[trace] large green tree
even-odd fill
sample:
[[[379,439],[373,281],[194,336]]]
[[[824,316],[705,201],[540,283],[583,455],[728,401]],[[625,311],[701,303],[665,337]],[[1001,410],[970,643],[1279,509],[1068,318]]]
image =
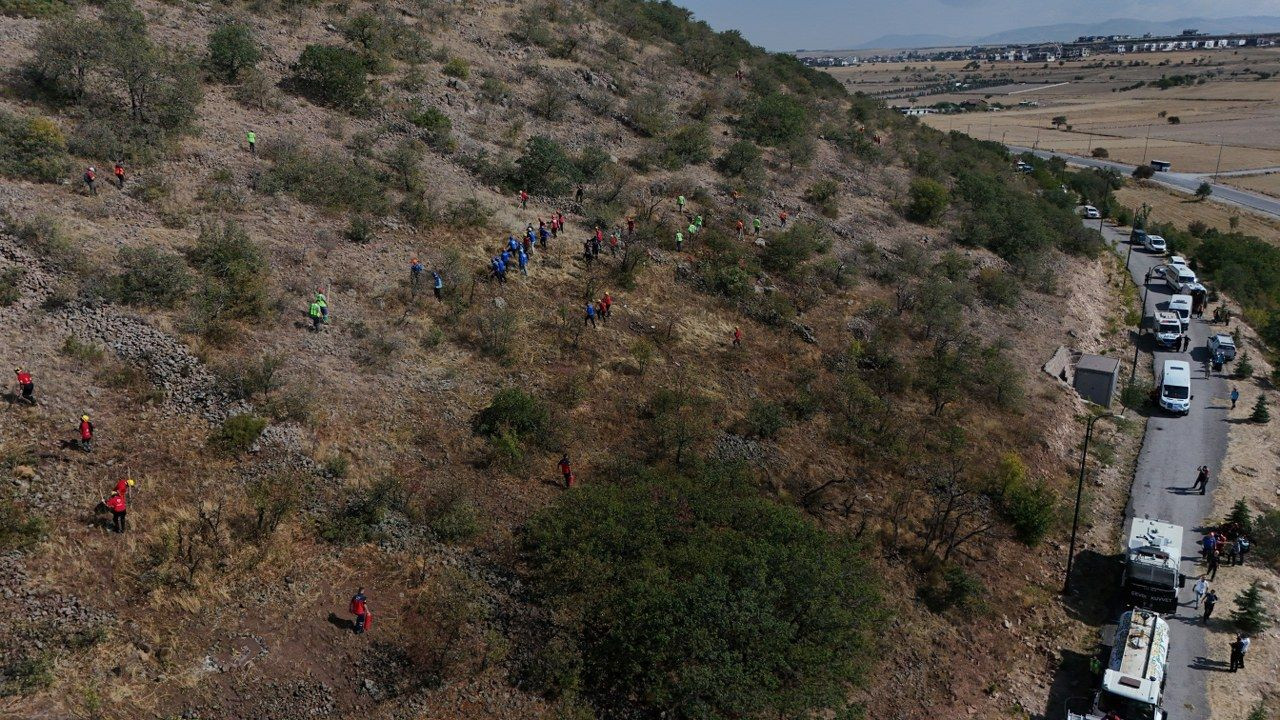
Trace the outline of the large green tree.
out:
[[[572,630],[556,640],[558,667],[541,675],[556,678],[560,687],[577,688],[605,714],[620,717],[719,718],[804,716],[812,710],[843,707],[849,687],[861,681],[872,657],[872,628],[883,618],[878,588],[858,546],[815,526],[794,509],[760,497],[740,473],[720,468],[690,476],[661,476],[642,471],[623,484],[593,484],[571,492],[532,519],[524,534],[523,551],[536,597],[568,620]]]

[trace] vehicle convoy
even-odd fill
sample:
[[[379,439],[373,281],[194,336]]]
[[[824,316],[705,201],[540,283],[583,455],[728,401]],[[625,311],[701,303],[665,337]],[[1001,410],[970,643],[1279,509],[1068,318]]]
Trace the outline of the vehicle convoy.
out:
[[[1226,333],[1219,333],[1212,336],[1208,343],[1209,350],[1212,354],[1216,354],[1220,351],[1226,361],[1235,360],[1237,350],[1233,336]]]
[[[1128,605],[1163,613],[1173,613],[1177,610],[1179,589],[1185,585],[1185,578],[1180,571],[1183,530],[1180,526],[1144,518],[1132,518],[1128,533],[1122,587],[1126,594]]]
[[[1147,234],[1144,233],[1143,244],[1146,249],[1151,252],[1162,254],[1167,251],[1167,244],[1163,236]]]
[[[1162,348],[1173,349],[1178,348],[1182,340],[1183,332],[1182,322],[1176,313],[1167,311],[1159,311],[1155,314],[1153,326],[1157,342]]]
[[[1170,297],[1167,305],[1168,311],[1174,314],[1178,319],[1183,330],[1186,331],[1190,325],[1191,315],[1194,302],[1191,295],[1181,294],[1177,294]]]
[[[1135,608],[1124,613],[1119,620],[1109,658],[1100,687],[1094,696],[1091,709],[1085,715],[1068,711],[1067,720],[1101,720],[1109,713],[1114,713],[1124,720],[1168,720],[1168,715],[1161,706],[1166,677],[1169,646],[1169,625],[1155,611]]]
[[[1189,414],[1192,400],[1190,378],[1190,366],[1186,361],[1176,360],[1164,360],[1160,380],[1157,390],[1159,406],[1164,410],[1177,414],[1185,415]]]

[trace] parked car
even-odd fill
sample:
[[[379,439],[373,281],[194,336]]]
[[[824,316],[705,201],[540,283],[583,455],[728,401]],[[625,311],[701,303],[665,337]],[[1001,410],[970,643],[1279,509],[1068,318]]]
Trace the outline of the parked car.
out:
[[[1167,245],[1165,240],[1162,236],[1147,234],[1144,233],[1144,238],[1143,245],[1148,251],[1162,254],[1167,251]]]
[[[1083,208],[1084,217],[1087,219],[1099,219],[1101,216],[1097,208],[1091,205],[1085,205]]]
[[[1225,333],[1219,333],[1211,337],[1208,344],[1211,354],[1215,354],[1221,350],[1224,358],[1229,361],[1235,359],[1236,355],[1236,347],[1232,335]]]
[[[1179,255],[1172,255],[1169,259],[1169,264],[1179,267],[1188,267],[1187,261],[1183,256]]]
[[[1026,173],[1030,173],[1034,169],[1032,165],[1024,161],[1017,161],[1016,168],[1018,172]]]

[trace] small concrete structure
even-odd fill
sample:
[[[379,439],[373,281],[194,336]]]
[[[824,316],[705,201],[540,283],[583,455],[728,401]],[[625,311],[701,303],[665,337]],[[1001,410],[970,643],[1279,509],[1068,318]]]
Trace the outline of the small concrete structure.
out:
[[[1085,399],[1106,408],[1111,406],[1117,382],[1120,362],[1115,358],[1089,354],[1082,354],[1076,364],[1073,385],[1078,394]]]

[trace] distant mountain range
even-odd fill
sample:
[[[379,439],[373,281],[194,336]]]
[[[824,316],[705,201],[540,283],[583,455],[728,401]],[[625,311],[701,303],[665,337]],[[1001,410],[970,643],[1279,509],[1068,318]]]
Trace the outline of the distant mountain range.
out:
[[[860,44],[858,48],[873,49],[888,49],[963,46],[978,44],[1018,44],[1055,41],[1070,41],[1086,35],[1134,34],[1175,35],[1187,28],[1209,33],[1280,32],[1280,16],[1240,16],[1227,18],[1187,18],[1165,21],[1158,21],[1123,18],[1086,23],[1064,23],[1013,29],[983,36],[950,36],[931,34],[905,35],[901,34],[885,35]]]

